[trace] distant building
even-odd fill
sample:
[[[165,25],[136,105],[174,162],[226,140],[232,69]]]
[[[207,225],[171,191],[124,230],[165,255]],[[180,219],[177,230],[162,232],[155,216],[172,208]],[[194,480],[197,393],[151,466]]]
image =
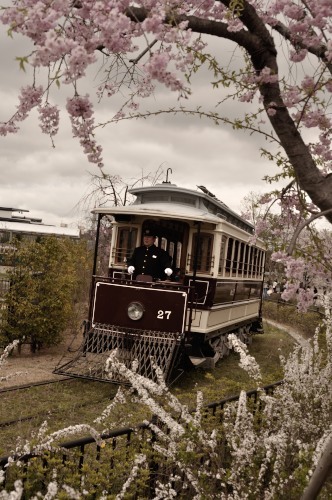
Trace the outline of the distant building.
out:
[[[39,236],[52,235],[61,236],[65,236],[73,238],[79,238],[80,234],[79,230],[67,227],[67,225],[62,224],[58,226],[44,224],[41,219],[34,218],[27,216],[21,214],[28,213],[28,210],[14,208],[0,207],[0,243],[10,243],[15,238],[27,237],[29,239],[34,239]]]
[[[50,235],[54,235],[60,237],[67,237],[77,239],[80,237],[80,233],[79,229],[70,228],[62,224],[58,226],[44,224],[41,219],[30,217],[24,214],[30,211],[16,208],[0,207],[0,273],[4,271],[3,264],[5,264],[5,258],[6,254],[10,253],[13,248],[11,244],[15,239],[20,239],[36,240],[38,237]]]

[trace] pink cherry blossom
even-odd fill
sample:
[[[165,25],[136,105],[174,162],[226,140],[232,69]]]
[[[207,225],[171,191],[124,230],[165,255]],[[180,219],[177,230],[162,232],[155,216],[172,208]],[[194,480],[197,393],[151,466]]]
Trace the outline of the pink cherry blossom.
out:
[[[57,134],[59,127],[59,110],[57,106],[52,106],[48,103],[38,108],[39,114],[40,126],[43,132],[51,136],[53,136]]]

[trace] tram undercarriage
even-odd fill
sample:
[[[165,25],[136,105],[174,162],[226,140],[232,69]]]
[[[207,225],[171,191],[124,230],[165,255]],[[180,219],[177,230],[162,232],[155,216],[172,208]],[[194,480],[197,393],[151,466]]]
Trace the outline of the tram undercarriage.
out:
[[[200,368],[208,370],[213,369],[217,362],[229,354],[230,349],[227,337],[230,332],[221,334],[203,342],[199,340],[199,334],[195,339],[195,334],[191,334],[191,340],[187,343],[184,336],[177,333],[146,330],[125,329],[110,325],[100,324],[86,332],[83,343],[74,356],[64,355],[53,372],[60,375],[89,379],[120,384],[128,384],[126,378],[115,369],[106,370],[108,357],[113,353],[118,361],[131,369],[135,366],[138,374],[155,381],[157,379],[154,365],[158,366],[161,370],[167,383],[171,385],[187,368]],[[232,330],[244,344],[248,345],[252,343],[253,329],[254,324],[248,324]]]
[[[87,332],[83,342],[73,359],[66,355],[61,359],[54,372],[56,374],[122,384],[127,384],[125,377],[111,367],[110,371],[106,371],[107,361],[111,353],[115,354],[116,359],[130,369],[136,366],[137,373],[152,380],[156,380],[154,364],[162,370],[166,381],[170,381],[174,378],[182,339],[177,333],[146,330],[124,329],[109,325],[97,325]]]

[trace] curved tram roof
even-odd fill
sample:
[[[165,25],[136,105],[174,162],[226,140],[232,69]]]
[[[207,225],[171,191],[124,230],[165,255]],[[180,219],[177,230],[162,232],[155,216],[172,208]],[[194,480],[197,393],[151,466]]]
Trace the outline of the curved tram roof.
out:
[[[202,192],[177,187],[176,185],[166,182],[153,186],[137,188],[130,190],[129,192],[137,197],[133,204],[125,206],[101,207],[94,209],[93,213],[113,215],[116,219],[119,215],[147,216],[154,217],[186,220],[206,222],[216,224],[226,221],[252,234],[254,230],[254,226],[234,212],[230,208],[217,198],[203,186],[197,186]]]

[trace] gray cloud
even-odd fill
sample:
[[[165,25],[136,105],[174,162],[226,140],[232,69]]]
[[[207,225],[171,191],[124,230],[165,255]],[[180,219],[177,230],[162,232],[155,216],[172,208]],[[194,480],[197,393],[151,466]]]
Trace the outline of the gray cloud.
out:
[[[212,121],[185,116],[160,115],[146,120],[126,120],[97,130],[96,136],[104,151],[105,167],[110,174],[118,174],[125,179],[137,179],[143,174],[154,171],[161,165],[172,168],[171,182],[190,188],[203,184],[234,210],[240,210],[241,201],[250,191],[263,192],[266,187],[261,178],[268,172],[275,173],[277,169],[260,157],[259,148],[264,142],[261,137],[233,131],[224,125],[215,126]],[[44,222],[58,224],[62,222],[76,224],[81,216],[76,206],[89,190],[90,173],[98,172],[97,167],[89,164],[76,139],[73,139],[70,124],[64,109],[66,96],[70,96],[71,88],[62,85],[60,92],[54,89],[50,98],[62,105],[61,128],[53,148],[49,138],[41,133],[35,111],[22,126],[18,134],[7,137],[0,137],[1,164],[0,175],[0,206],[14,206],[30,210],[31,216],[42,217]],[[16,37],[14,42],[5,35],[4,28],[0,27],[2,43],[1,60],[3,71],[0,88],[0,120],[5,121],[15,112],[19,87],[30,83],[31,70],[27,69],[27,73],[19,71],[15,56],[28,54],[29,50],[22,38]],[[222,96],[221,91],[214,92],[211,88],[209,75],[204,71],[194,77],[194,93],[187,103],[191,108],[201,104],[207,109],[215,109],[215,104]],[[177,98],[162,87],[158,87],[154,97],[144,102],[143,109],[158,110],[180,105]],[[118,95],[110,101],[106,99],[99,104],[95,101],[97,123],[110,119],[121,104]],[[89,81],[79,86],[81,93],[89,92],[92,96],[98,84],[95,78],[98,67],[89,70]],[[244,107],[233,101],[220,108],[220,114],[236,116]],[[222,49],[228,58],[231,49],[222,44]],[[218,52],[220,46],[213,42],[213,51]]]

